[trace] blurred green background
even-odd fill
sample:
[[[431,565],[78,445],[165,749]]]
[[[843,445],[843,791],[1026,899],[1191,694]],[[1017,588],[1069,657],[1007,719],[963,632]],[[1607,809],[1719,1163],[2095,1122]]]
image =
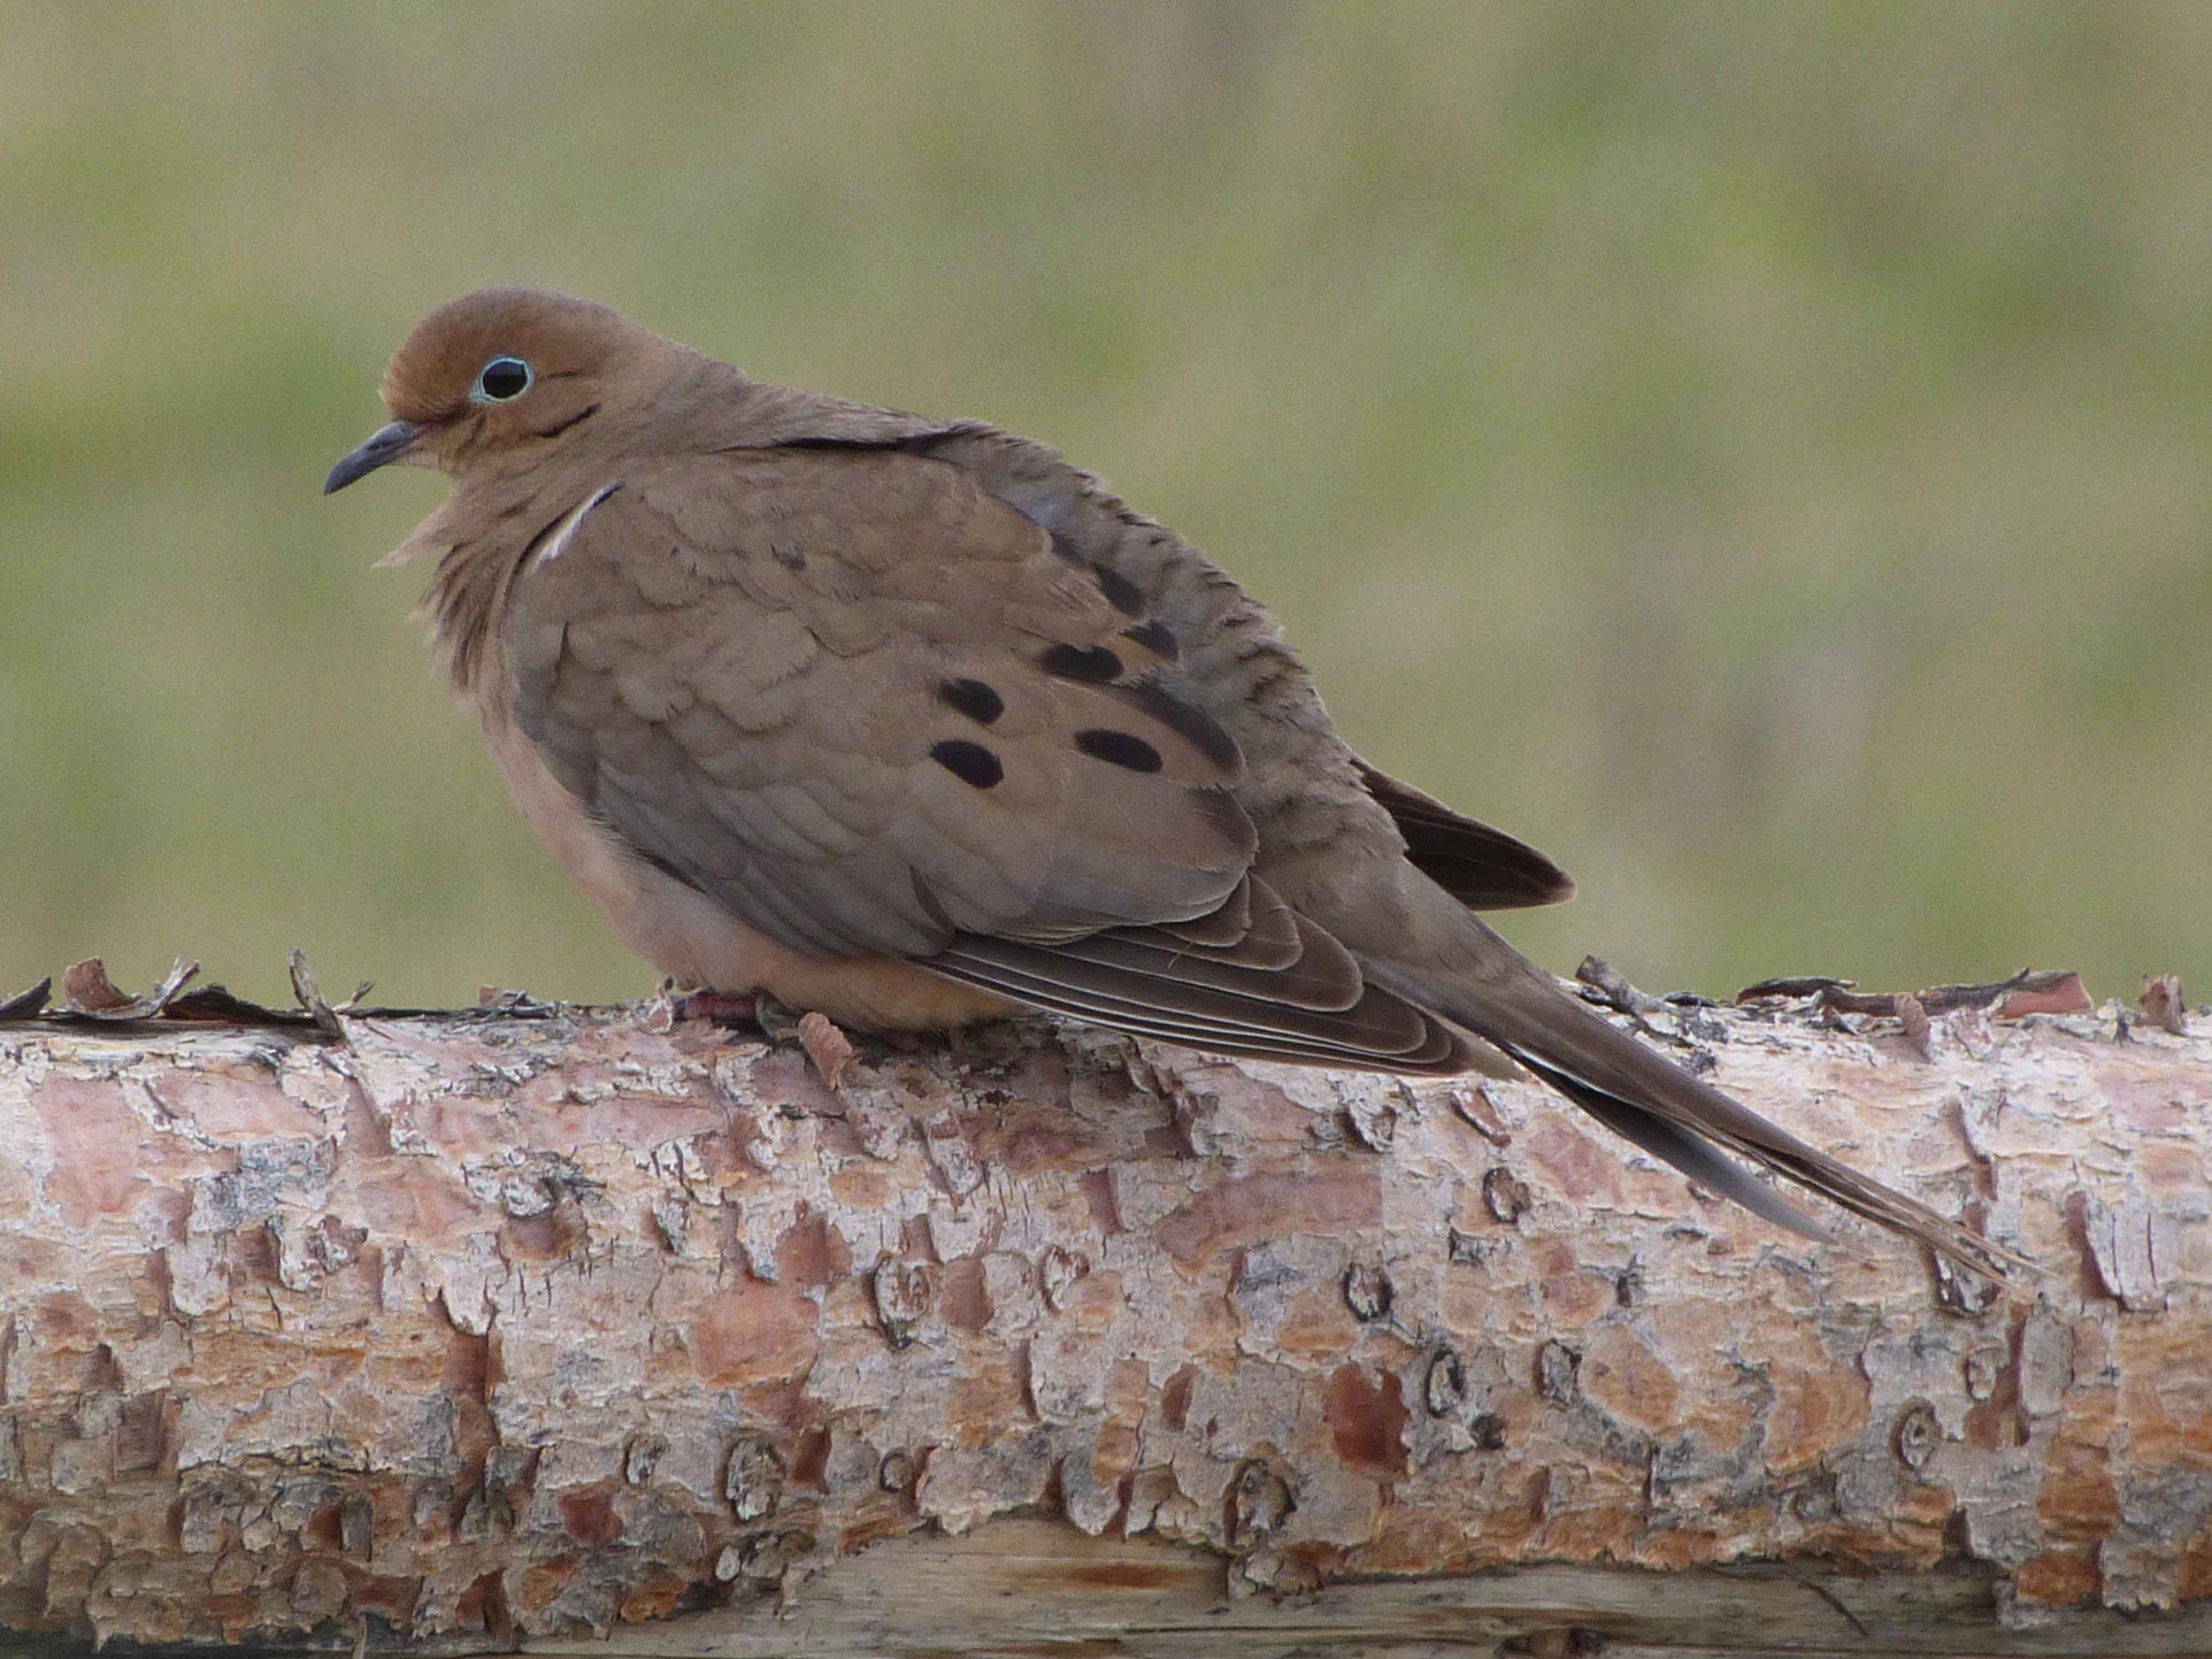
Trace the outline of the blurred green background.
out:
[[[1274,606],[1317,671],[1341,728],[1377,761],[1555,853],[1583,883],[1574,905],[1506,920],[1509,933],[1559,969],[1594,949],[1655,989],[1822,970],[1891,987],[2078,965],[2101,997],[2160,970],[2212,979],[2212,427],[2211,7],[1460,5],[97,6],[66,4],[0,12],[0,991],[96,951],[131,986],[188,952],[238,990],[279,995],[286,947],[303,945],[329,987],[372,977],[389,999],[464,1002],[485,981],[577,998],[637,995],[652,975],[618,948],[523,828],[426,659],[410,608],[425,572],[369,568],[439,497],[441,480],[405,471],[321,500],[325,468],[383,419],[373,393],[387,353],[422,311],[488,280],[532,280],[596,296],[757,374],[909,408],[982,416],[1054,442],[1218,557]]]

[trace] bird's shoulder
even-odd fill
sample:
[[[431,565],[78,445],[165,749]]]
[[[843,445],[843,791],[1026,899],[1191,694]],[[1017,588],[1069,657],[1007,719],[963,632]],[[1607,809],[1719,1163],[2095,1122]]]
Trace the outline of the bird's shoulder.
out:
[[[704,626],[718,614],[749,608],[795,613],[834,649],[855,649],[887,629],[907,629],[923,639],[973,642],[1010,632],[1092,643],[1128,626],[1127,593],[1098,569],[1068,557],[1045,529],[993,495],[963,468],[910,450],[792,443],[703,453],[628,457],[579,486],[573,508],[547,520],[520,565],[516,598],[526,611],[570,615],[642,608],[688,611]]]

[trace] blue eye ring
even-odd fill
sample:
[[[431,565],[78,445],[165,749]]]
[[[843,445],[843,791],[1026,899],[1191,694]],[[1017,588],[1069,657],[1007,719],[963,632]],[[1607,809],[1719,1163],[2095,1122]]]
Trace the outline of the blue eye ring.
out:
[[[471,402],[481,405],[509,402],[523,394],[533,382],[534,376],[529,364],[518,357],[502,356],[492,359],[485,365],[469,395]]]

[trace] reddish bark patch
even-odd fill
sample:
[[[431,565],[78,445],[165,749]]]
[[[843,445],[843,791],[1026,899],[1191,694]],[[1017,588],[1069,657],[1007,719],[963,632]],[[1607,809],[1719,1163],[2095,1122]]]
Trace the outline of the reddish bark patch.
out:
[[[818,1351],[818,1309],[796,1286],[743,1279],[707,1300],[687,1333],[687,1347],[700,1377],[713,1384],[745,1383],[793,1376],[810,1367]]]
[[[1193,1366],[1184,1365],[1168,1379],[1163,1389],[1161,1399],[1162,1418],[1170,1432],[1181,1432],[1185,1428],[1194,1386],[1195,1374]]]
[[[2176,1590],[2177,1601],[2185,1602],[2200,1598],[2212,1597],[2212,1537],[2193,1545],[2183,1553]]]
[[[1578,1205],[1618,1205],[1624,1169],[1617,1152],[1601,1141],[1594,1128],[1586,1132],[1581,1122],[1567,1116],[1555,1114],[1533,1123],[1523,1136],[1521,1146],[1544,1187]]]
[[[993,1310],[985,1286],[982,1261],[975,1257],[962,1257],[946,1264],[942,1272],[939,1304],[948,1324],[971,1333],[979,1333],[989,1321]]]
[[[902,1224],[900,1255],[908,1260],[935,1263],[940,1261],[932,1233],[926,1216],[909,1216]]]
[[[1675,1379],[1657,1356],[1629,1331],[1616,1327],[1601,1330],[1593,1339],[1577,1376],[1583,1393],[1615,1417],[1655,1432],[1673,1426],[1679,1393]]]
[[[1094,1169],[1085,1172],[1079,1178],[1078,1184],[1093,1221],[1103,1236],[1111,1236],[1124,1230],[1113,1187],[1111,1172],[1105,1169]]]
[[[832,1122],[842,1115],[842,1108],[806,1056],[798,1050],[779,1047],[765,1050],[749,1070],[748,1081],[756,1099],[787,1102],[810,1116]]]
[[[1775,1392],[1763,1428],[1763,1456],[1777,1474],[1809,1468],[1858,1434],[1869,1420],[1870,1386],[1862,1373],[1839,1369],[1802,1329],[1793,1329],[1773,1343],[1759,1339],[1774,1333],[1762,1332],[1742,1343],[1743,1358],[1760,1368]]]
[[[1398,1378],[1386,1373],[1379,1386],[1358,1365],[1348,1362],[1332,1375],[1323,1415],[1333,1430],[1337,1454],[1345,1465],[1383,1475],[1399,1475],[1406,1471],[1406,1455],[1401,1438],[1409,1418]]]
[[[2008,1363],[1997,1374],[1990,1398],[1970,1407],[1963,1417],[1963,1437],[1967,1443],[1981,1452],[1995,1452],[2027,1444],[2030,1428],[2019,1402],[2016,1366]]]
[[[2185,1133],[2190,1114],[2187,1103],[2168,1080],[2123,1077],[2108,1083],[2102,1093],[2107,1110],[2116,1123],[2143,1135]]]
[[[58,1079],[36,1091],[36,1108],[53,1152],[54,1166],[45,1183],[46,1193],[73,1227],[83,1228],[99,1216],[121,1213],[142,1180],[139,1127],[118,1083]]]
[[[99,1345],[101,1327],[98,1314],[82,1297],[71,1291],[53,1291],[37,1298],[31,1305],[40,1347],[51,1354],[88,1354]]]
[[[1180,1586],[1201,1591],[1218,1585],[1218,1570],[1205,1563],[1179,1560],[1123,1559],[1092,1561],[1071,1560],[1025,1564],[1009,1563],[1005,1571],[1019,1583],[1041,1586],[1074,1586],[1105,1589],[1157,1589]],[[1055,1645],[1049,1650],[1057,1655],[1070,1650]],[[1125,1651],[1117,1644],[1114,1652]]]
[[[165,1087],[164,1096],[180,1117],[189,1118],[201,1132],[221,1141],[275,1137],[319,1138],[326,1130],[320,1114],[287,1094],[265,1071],[257,1076],[227,1070],[213,1076],[188,1077],[177,1085],[173,1094]]]
[[[584,1104],[558,1102],[557,1098],[532,1098],[533,1092],[567,1088],[572,1084],[588,1090],[595,1084],[616,1080],[587,1064],[567,1070],[549,1083],[541,1079],[525,1086],[520,1098],[535,1108],[538,1144],[572,1154],[584,1146],[611,1143],[646,1154],[672,1140],[725,1129],[727,1112],[699,1098],[661,1095],[630,1097],[618,1094]]]
[[[1147,1367],[1140,1361],[1125,1356],[1114,1361],[1109,1371],[1103,1392],[1103,1403],[1110,1425],[1101,1434],[1113,1433],[1116,1425],[1125,1428],[1144,1418],[1154,1392]]]
[[[456,1626],[464,1630],[483,1630],[503,1642],[511,1636],[514,1623],[506,1603],[500,1573],[494,1571],[480,1575],[457,1600],[454,1617]],[[551,1593],[557,1593],[557,1584]]]
[[[2068,972],[2062,975],[2044,976],[2049,982],[2017,989],[2008,994],[1996,1011],[1999,1018],[2017,1019],[2031,1014],[2056,1015],[2093,1011],[2094,1005],[2078,973]]]
[[[358,1188],[359,1219],[377,1233],[403,1235],[428,1246],[446,1243],[481,1223],[481,1211],[463,1186],[425,1169],[430,1159],[400,1158],[367,1166]]]
[[[2062,1440],[2054,1448],[2036,1505],[2038,1516],[2060,1537],[2093,1540],[2108,1536],[2120,1520],[2120,1502],[2102,1449]]]
[[[792,1225],[779,1240],[774,1253],[779,1275],[787,1282],[809,1286],[823,1287],[849,1274],[852,1265],[851,1253],[842,1236],[828,1225],[827,1219],[803,1203]]]
[[[1068,1567],[1053,1574],[1055,1583],[1075,1587],[1112,1589],[1163,1588],[1177,1585],[1190,1575],[1186,1568],[1129,1562],[1110,1562]]]
[[[906,1535],[916,1524],[902,1512],[886,1510],[863,1519],[842,1530],[837,1537],[839,1555],[852,1555],[878,1541]]]
[[[1578,1329],[1617,1306],[1617,1287],[1614,1279],[1585,1268],[1571,1239],[1549,1236],[1532,1241],[1530,1256],[1534,1278],[1548,1314],[1556,1325]]]
[[[945,1428],[955,1444],[972,1447],[988,1443],[1002,1433],[1005,1424],[1019,1420],[1031,1411],[1026,1348],[1001,1357],[984,1348],[975,1355],[970,1371],[952,1383],[946,1396]]]
[[[301,1541],[315,1549],[336,1552],[340,1548],[340,1506],[334,1500],[322,1503],[311,1512],[300,1529]]]
[[[1181,1264],[1191,1265],[1218,1251],[1302,1233],[1336,1233],[1380,1224],[1380,1179],[1374,1161],[1346,1161],[1310,1174],[1266,1173],[1221,1182],[1160,1221],[1155,1233],[1160,1243]]]
[[[563,1494],[557,1503],[567,1532],[585,1548],[597,1549],[614,1542],[623,1532],[623,1521],[615,1512],[611,1491],[603,1483]]]
[[[572,1556],[534,1564],[524,1572],[519,1586],[519,1610],[532,1614],[541,1610],[559,1595],[574,1576],[579,1563]]]
[[[1709,1564],[1718,1559],[1720,1540],[1714,1532],[1701,1529],[1680,1528],[1655,1532],[1640,1543],[1636,1556],[1638,1564],[1655,1566],[1672,1571]]]
[[[557,1203],[534,1215],[509,1217],[499,1228],[499,1246],[502,1256],[510,1263],[549,1264],[564,1260],[584,1242],[572,1204]]]
[[[807,1378],[803,1373],[773,1379],[744,1389],[740,1397],[744,1412],[781,1425],[795,1433],[822,1424],[827,1414],[821,1400],[807,1392]]]
[[[352,1579],[351,1609],[357,1613],[378,1613],[395,1624],[411,1616],[420,1598],[421,1582],[419,1578],[365,1575]]]
[[[687,1586],[686,1579],[664,1572],[652,1577],[629,1593],[621,1604],[621,1617],[626,1623],[644,1623],[665,1618],[675,1612]]]
[[[1027,1178],[1046,1171],[1065,1169],[1092,1151],[1089,1141],[1070,1132],[1064,1125],[1043,1118],[1033,1118],[995,1134],[987,1122],[980,1122],[970,1133],[988,1152],[994,1164],[1015,1176]]]
[[[177,1407],[164,1389],[134,1394],[124,1401],[116,1441],[116,1465],[119,1474],[144,1474],[159,1470]]]
[[[492,1385],[493,1359],[489,1335],[479,1336],[456,1329],[449,1340],[443,1378],[449,1394],[481,1402],[486,1399]]]
[[[453,1451],[479,1470],[498,1433],[491,1420],[491,1389],[495,1389],[501,1371],[496,1340],[489,1336],[469,1336],[469,1332],[454,1332],[444,1351],[444,1393],[453,1404]]]
[[[2051,1550],[2031,1558],[2020,1567],[2014,1584],[2021,1600],[2053,1608],[2069,1608],[2083,1604],[2097,1593],[2101,1579],[2096,1565],[2086,1551]]]
[[[1101,1486],[1122,1485],[1134,1464],[1142,1443],[1134,1429],[1125,1425],[1110,1422],[1102,1427],[1090,1459],[1093,1477]],[[1122,1501],[1127,1502],[1125,1490]]]
[[[800,1438],[794,1450],[788,1474],[788,1484],[796,1486],[808,1486],[826,1492],[826,1467],[831,1448],[830,1435],[826,1428],[816,1426],[807,1430]]]

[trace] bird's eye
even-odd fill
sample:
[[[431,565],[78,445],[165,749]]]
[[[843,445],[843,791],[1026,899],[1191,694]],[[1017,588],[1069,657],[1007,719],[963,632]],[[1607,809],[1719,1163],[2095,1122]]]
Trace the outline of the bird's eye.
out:
[[[527,363],[517,357],[501,357],[491,360],[483,368],[471,394],[471,401],[480,404],[508,402],[521,395],[533,382],[533,372]]]

